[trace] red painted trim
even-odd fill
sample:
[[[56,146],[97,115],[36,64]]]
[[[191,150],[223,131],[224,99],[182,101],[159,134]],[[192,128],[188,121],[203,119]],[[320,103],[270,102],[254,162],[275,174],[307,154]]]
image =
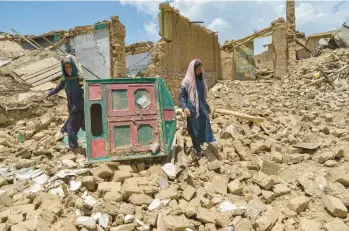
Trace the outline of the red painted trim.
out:
[[[175,118],[175,114],[174,110],[164,110],[164,119],[165,121],[174,120]]]
[[[93,159],[103,157],[107,156],[106,155],[105,147],[105,143],[104,139],[96,139],[91,141],[91,146],[92,152],[91,150],[91,155]]]
[[[102,100],[102,88],[101,84],[89,84],[89,100]]]
[[[138,116],[145,115],[156,115],[157,113],[155,93],[154,85],[152,84],[144,84],[140,85],[130,84],[108,84],[107,87],[107,115],[110,117],[135,116],[140,115]],[[128,100],[129,104],[129,108],[126,110],[113,110],[112,105],[112,90],[127,90]],[[138,109],[135,104],[134,96],[134,92],[138,90],[146,90],[149,92],[150,98],[150,104],[148,108],[146,109]]]

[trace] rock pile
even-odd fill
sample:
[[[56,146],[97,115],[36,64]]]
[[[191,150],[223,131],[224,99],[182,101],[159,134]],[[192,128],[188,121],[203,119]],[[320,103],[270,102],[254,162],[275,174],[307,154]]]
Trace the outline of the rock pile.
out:
[[[191,150],[192,144],[184,128],[186,123],[178,112],[178,125],[175,163],[158,164],[140,161],[117,163],[88,164],[84,155],[75,155],[57,146],[55,137],[60,126],[66,117],[65,104],[52,108],[39,117],[21,120],[1,130],[0,137],[1,162],[0,171],[0,230],[74,231],[103,230],[118,231],[152,230],[163,231],[255,231],[321,231],[349,231],[348,209],[349,204],[348,149],[348,108],[349,76],[342,76],[334,81],[335,89],[326,81],[309,85],[314,79],[317,64],[321,64],[328,74],[333,71],[349,64],[348,50],[337,50],[331,53],[298,63],[289,77],[281,81],[236,82],[222,81],[209,91],[209,104],[213,107],[238,111],[265,118],[264,122],[259,125],[230,116],[212,113],[212,127],[218,143],[205,145],[204,157],[196,159]],[[58,96],[43,104],[58,104]]]

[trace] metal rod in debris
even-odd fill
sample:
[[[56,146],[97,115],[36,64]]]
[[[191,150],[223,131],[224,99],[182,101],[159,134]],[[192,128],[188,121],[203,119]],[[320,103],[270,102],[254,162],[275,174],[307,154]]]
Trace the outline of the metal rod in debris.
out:
[[[11,30],[23,39],[35,48],[39,50],[41,49],[38,47],[30,41],[20,34],[15,30],[11,28]]]
[[[43,39],[47,42],[54,46],[60,51],[65,54],[67,55],[69,54],[58,47],[56,47],[54,43],[43,36]],[[81,63],[81,66],[91,74],[95,76],[96,78],[100,79],[100,77],[99,77],[83,65]]]
[[[204,23],[204,21],[190,21],[190,23]]]

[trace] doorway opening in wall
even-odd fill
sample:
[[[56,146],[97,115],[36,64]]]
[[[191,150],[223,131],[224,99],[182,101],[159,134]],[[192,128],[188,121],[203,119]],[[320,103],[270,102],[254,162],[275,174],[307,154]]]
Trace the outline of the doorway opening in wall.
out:
[[[266,71],[268,69],[273,69],[273,53],[272,37],[270,36],[266,36],[268,37],[265,37],[254,39],[254,56],[256,71],[257,71],[256,76],[257,76],[262,72]]]
[[[98,137],[96,136],[101,136],[103,133],[103,129],[102,112],[102,108],[100,104],[93,104],[90,109],[91,121],[91,132],[93,136]]]

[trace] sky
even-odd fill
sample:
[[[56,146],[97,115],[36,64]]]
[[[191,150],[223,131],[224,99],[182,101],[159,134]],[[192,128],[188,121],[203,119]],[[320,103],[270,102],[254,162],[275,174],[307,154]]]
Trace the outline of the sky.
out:
[[[97,21],[110,20],[110,16],[117,15],[126,28],[126,44],[144,41],[158,41],[160,38],[158,34],[159,29],[157,16],[159,9],[157,1],[139,1],[121,0],[122,1],[94,2],[72,2],[68,1],[54,2],[47,2],[43,1],[33,2],[0,1],[0,31],[9,32],[12,28],[23,34],[41,34],[54,30],[66,30],[72,28],[96,23]],[[280,17],[285,17],[285,7],[286,1],[266,1],[262,0],[252,1],[205,1],[201,0],[191,1],[175,0],[170,4],[180,10],[181,14],[194,21],[204,21],[204,26],[214,31],[219,31],[219,41],[222,46],[225,40],[238,39],[250,35],[255,31],[268,27],[272,21]],[[303,32],[307,35],[337,29],[346,21],[349,26],[349,1],[304,1],[296,0],[296,30]],[[261,53],[264,49],[262,45],[272,42],[270,38],[255,39],[255,54]]]

